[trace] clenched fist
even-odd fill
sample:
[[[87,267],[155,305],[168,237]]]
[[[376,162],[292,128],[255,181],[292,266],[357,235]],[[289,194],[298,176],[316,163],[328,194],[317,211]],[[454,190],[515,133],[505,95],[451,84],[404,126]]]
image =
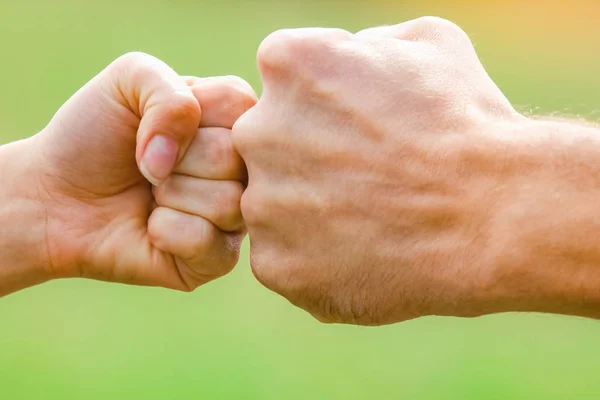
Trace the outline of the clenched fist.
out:
[[[242,211],[250,234],[253,272],[262,283],[323,321],[372,325],[387,324],[427,315],[472,316],[513,309],[500,282],[504,254],[515,245],[500,217],[509,211],[516,182],[537,165],[533,157],[520,157],[518,142],[521,128],[532,123],[516,112],[484,70],[466,33],[449,21],[428,17],[393,26],[370,29],[355,34],[335,29],[282,30],[271,35],[261,44],[257,59],[264,84],[264,94],[258,104],[238,121],[233,130],[234,144],[247,165],[250,183],[242,199]]]
[[[65,104],[41,133],[29,139],[1,148],[14,171],[22,171],[21,181],[5,179],[11,189],[8,201],[29,205],[29,211],[17,210],[13,219],[27,221],[26,215],[33,214],[26,245],[12,245],[14,255],[3,259],[3,263],[13,266],[24,264],[22,271],[34,264],[38,273],[11,283],[6,279],[1,279],[0,296],[29,284],[55,278],[82,277],[132,284],[158,286],[187,291],[227,273],[237,262],[240,243],[246,232],[238,204],[246,182],[246,168],[232,145],[230,131],[237,118],[256,103],[256,97],[249,85],[237,77],[205,78],[181,77],[160,60],[145,54],[133,53],[121,57],[86,85]],[[19,226],[4,227],[0,238],[17,238],[23,236]]]

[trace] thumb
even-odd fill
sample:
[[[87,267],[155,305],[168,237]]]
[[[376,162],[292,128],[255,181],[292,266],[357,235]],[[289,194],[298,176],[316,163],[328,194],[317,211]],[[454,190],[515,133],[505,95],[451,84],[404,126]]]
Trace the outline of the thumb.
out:
[[[199,104],[185,80],[166,64],[154,57],[141,53],[131,53],[124,56],[117,62],[113,64],[115,70],[110,72],[114,78],[112,82],[128,108],[137,115],[140,121],[136,139],[136,160],[140,171],[149,182],[156,186],[160,185],[171,173],[177,164],[183,157],[194,137],[200,124],[201,112]]]

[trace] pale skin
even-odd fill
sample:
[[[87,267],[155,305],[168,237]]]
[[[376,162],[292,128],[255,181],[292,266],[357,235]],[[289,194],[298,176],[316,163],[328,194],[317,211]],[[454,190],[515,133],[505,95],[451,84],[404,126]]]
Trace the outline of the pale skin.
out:
[[[118,59],[80,90],[62,107],[44,130],[31,138],[0,147],[0,250],[0,296],[56,278],[83,277],[129,284],[157,286],[184,291],[190,291],[229,272],[238,260],[240,244],[246,232],[239,205],[246,178],[245,166],[231,144],[231,129],[238,117],[255,104],[256,97],[251,87],[240,78],[230,77],[207,78],[181,77],[164,63],[148,55],[133,52]]]
[[[135,55],[110,67],[72,99],[39,136],[0,148],[0,170],[4,176],[0,196],[0,295],[58,277],[80,276],[189,291],[229,271],[237,260],[240,241],[247,227],[250,233],[252,271],[263,284],[324,322],[369,325],[389,324],[429,315],[469,317],[509,311],[535,311],[600,318],[600,221],[597,203],[600,196],[600,132],[595,126],[530,119],[517,112],[485,72],[466,34],[451,22],[433,18],[423,18],[394,26],[371,29],[354,34],[334,29],[284,30],[269,36],[259,48],[258,61],[265,93],[254,108],[255,94],[240,80],[181,78],[158,61]],[[150,151],[149,140],[160,132],[176,139],[178,151]],[[123,66],[131,62],[140,67],[132,77]],[[242,196],[246,175],[248,171],[248,187]]]
[[[254,274],[265,285],[324,322],[369,325],[389,324],[429,315],[469,317],[509,311],[549,312],[598,318],[600,314],[600,131],[593,126],[535,120],[519,114],[485,72],[466,33],[449,21],[428,17],[389,27],[374,28],[354,34],[337,29],[306,29],[278,31],[261,44],[257,58],[265,89],[259,103],[238,121],[233,130],[234,144],[247,165],[250,180],[240,206],[251,238],[251,260]]]

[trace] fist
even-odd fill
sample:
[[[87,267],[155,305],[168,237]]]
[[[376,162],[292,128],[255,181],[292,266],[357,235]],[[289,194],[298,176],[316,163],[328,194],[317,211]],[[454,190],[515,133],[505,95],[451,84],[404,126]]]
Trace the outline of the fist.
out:
[[[239,120],[233,130],[234,144],[247,166],[250,181],[242,200],[242,212],[251,236],[252,269],[260,282],[325,322],[373,325],[387,324],[427,315],[472,316],[490,312],[488,299],[496,269],[493,237],[495,215],[490,204],[500,205],[504,194],[496,181],[511,168],[502,150],[515,124],[522,120],[484,70],[467,35],[453,23],[435,18],[423,18],[398,25],[369,29],[356,34],[334,29],[283,30],[272,34],[259,47],[258,62],[265,90],[259,103]]]
[[[241,240],[245,234],[239,203],[246,179],[245,165],[232,146],[230,131],[237,118],[256,103],[255,94],[249,85],[237,77],[205,78],[181,77],[160,60],[145,54],[133,53],[119,58],[79,91],[63,106],[45,129],[31,140],[39,198],[45,209],[47,261],[53,277],[84,277],[130,284],[160,286],[185,291],[191,290],[230,271],[237,262]]]

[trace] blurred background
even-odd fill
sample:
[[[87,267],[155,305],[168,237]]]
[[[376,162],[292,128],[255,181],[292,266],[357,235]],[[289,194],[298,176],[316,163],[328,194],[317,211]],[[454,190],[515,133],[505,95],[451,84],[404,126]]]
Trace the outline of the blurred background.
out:
[[[515,314],[469,320],[428,318],[388,327],[368,328],[323,325],[263,288],[252,278],[245,251],[236,272],[189,295],[159,289],[135,288],[81,280],[57,281],[0,299],[0,399],[312,399],[600,399],[600,322],[558,316]],[[592,120],[600,118],[600,2],[592,0],[437,1],[345,0],[215,1],[193,0],[51,0],[0,0],[0,143],[26,137],[39,131],[68,97],[115,58],[128,51],[141,50],[161,58],[181,73],[201,76],[235,74],[249,80],[260,92],[260,81],[255,66],[255,52],[262,39],[275,29],[308,26],[342,27],[353,31],[374,25],[392,24],[426,14],[445,17],[458,23],[470,34],[488,71],[513,103],[523,112],[581,117]]]

